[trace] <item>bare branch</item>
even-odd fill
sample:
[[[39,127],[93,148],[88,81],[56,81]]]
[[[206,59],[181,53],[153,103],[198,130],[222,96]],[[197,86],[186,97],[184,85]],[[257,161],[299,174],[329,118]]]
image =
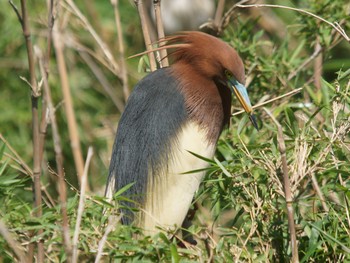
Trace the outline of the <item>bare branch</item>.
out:
[[[284,139],[283,134],[282,126],[280,124],[268,109],[264,108],[265,112],[269,115],[277,127],[277,139],[282,162],[283,180],[284,189],[287,211],[288,223],[290,236],[291,240],[292,256],[292,262],[294,263],[299,262],[298,250],[296,234],[294,218],[293,198],[292,197],[290,181],[288,173],[288,169],[286,153],[286,148]]]
[[[256,8],[263,7],[278,8],[290,10],[299,12],[313,17],[329,25],[335,29],[346,41],[350,43],[350,38],[346,33],[344,29],[336,22],[333,23],[323,18],[308,11],[302,9],[286,6],[279,5],[265,4],[251,4],[247,5],[237,4],[236,7],[243,8],[251,8],[255,7]]]
[[[102,71],[87,52],[81,51],[79,51],[79,54],[91,70],[98,80],[104,89],[105,91],[114,103],[117,108],[120,112],[123,112],[124,108],[124,102],[116,96],[116,95],[112,86]]]
[[[66,0],[66,2],[72,10],[75,15],[79,18],[100,47],[101,51],[102,51],[114,70],[116,71],[118,76],[120,76],[120,68],[118,64],[116,62],[109,48],[106,44],[100,37],[94,29],[86,18],[72,0]]]
[[[124,99],[126,102],[128,98],[130,94],[130,93],[128,85],[128,79],[126,63],[125,58],[123,35],[121,24],[119,11],[118,6],[118,0],[111,0],[112,5],[114,9],[115,18],[117,33],[118,40],[119,54],[121,69],[120,68],[121,74],[121,78],[123,86]]]
[[[93,148],[90,146],[88,150],[87,156],[85,164],[84,171],[82,178],[81,188],[79,202],[77,216],[73,240],[73,250],[72,263],[74,263],[78,262],[78,242],[80,226],[84,209],[85,199],[86,185],[88,170],[92,156],[93,156]]]
[[[41,74],[43,78],[43,82],[45,94],[45,99],[47,103],[47,109],[48,117],[50,121],[51,125],[54,144],[54,148],[59,181],[58,188],[59,195],[61,207],[61,212],[63,221],[62,224],[62,233],[63,241],[67,257],[67,261],[70,262],[71,252],[71,245],[69,231],[69,225],[67,211],[67,200],[66,187],[64,179],[63,157],[59,132],[55,114],[55,110],[53,105],[51,93],[47,77],[47,73],[45,69],[45,59],[41,51],[37,47],[36,52],[38,57]]]
[[[121,219],[121,215],[117,217],[112,215],[112,216],[109,217],[107,226],[104,234],[99,242],[97,254],[95,259],[95,263],[101,262],[100,261],[102,256],[104,244],[106,243],[107,239],[107,237],[109,234],[113,229],[117,222]]]
[[[0,233],[6,241],[7,243],[10,247],[15,253],[20,262],[23,263],[28,262],[22,249],[22,245],[17,242],[9,231],[4,223],[0,220]]]
[[[137,7],[139,14],[141,22],[142,29],[145,42],[146,49],[149,51],[153,49],[152,48],[151,40],[149,32],[149,27],[145,16],[145,12],[143,2],[143,0],[134,0],[134,2]],[[148,54],[150,65],[151,71],[155,71],[157,68],[157,66],[154,53],[153,52],[149,52]]]
[[[82,181],[82,177],[84,169],[84,163],[83,156],[81,151],[80,140],[74,109],[68,78],[68,75],[64,55],[64,44],[60,30],[56,22],[53,29],[53,42],[57,60],[58,68],[64,100],[65,109],[67,118],[69,135],[75,164],[77,171],[78,179],[81,185]]]
[[[16,5],[14,4],[12,0],[9,0],[9,3],[12,7],[14,11],[15,12],[18,19],[23,29],[23,21],[21,16]]]
[[[164,39],[165,37],[164,30],[161,13],[161,0],[153,0],[153,4],[155,13],[156,23],[157,29],[158,39]],[[166,49],[161,49],[159,53],[160,53],[160,57],[159,61],[158,61],[161,67],[165,67],[169,66],[169,62],[167,57],[167,53]],[[159,45],[160,47],[164,45],[164,43],[163,42],[159,42]]]
[[[255,109],[261,107],[274,101],[279,100],[285,97],[292,96],[299,93],[299,92],[304,89],[302,87],[293,90],[287,93],[272,99],[266,101],[259,104],[254,105],[252,108]],[[236,112],[231,115],[231,117],[234,116],[241,114],[245,112],[246,111],[243,110]]]
[[[21,0],[21,16],[17,9],[11,0],[10,3],[14,10],[20,22],[25,40],[29,70],[31,92],[32,112],[32,132],[33,154],[33,177],[34,181],[33,185],[34,193],[34,200],[35,214],[39,219],[42,215],[42,210],[41,179],[41,161],[40,146],[39,119],[39,113],[38,98],[40,94],[37,83],[35,73],[35,63],[32,43],[31,38],[30,26],[28,16],[27,4],[26,0]],[[42,263],[44,260],[44,249],[43,242],[41,239],[38,244],[38,251],[37,262]],[[38,231],[38,235],[42,234],[44,230],[40,229]]]

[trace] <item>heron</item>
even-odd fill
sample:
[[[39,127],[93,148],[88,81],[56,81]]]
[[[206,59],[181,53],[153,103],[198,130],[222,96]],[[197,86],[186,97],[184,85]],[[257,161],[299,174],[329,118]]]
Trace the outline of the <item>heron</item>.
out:
[[[243,62],[236,50],[227,43],[216,37],[200,32],[190,31],[177,34],[166,38],[166,48],[172,49],[168,56],[172,62],[169,67],[161,68],[149,74],[137,83],[126,104],[125,109],[119,121],[111,158],[105,194],[110,199],[116,191],[128,187],[124,194],[127,199],[120,203],[123,224],[133,224],[150,233],[156,233],[160,229],[175,229],[181,226],[191,205],[194,196],[205,174],[205,169],[209,164],[202,158],[197,157],[213,158],[217,142],[222,131],[230,122],[232,98],[236,98],[248,115],[254,127],[258,128],[249,97],[245,85],[245,74]],[[133,210],[126,207],[137,208],[137,212]]]

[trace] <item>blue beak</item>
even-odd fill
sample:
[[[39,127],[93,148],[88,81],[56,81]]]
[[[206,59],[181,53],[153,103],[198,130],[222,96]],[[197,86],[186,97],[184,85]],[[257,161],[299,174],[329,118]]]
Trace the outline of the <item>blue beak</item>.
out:
[[[227,82],[229,89],[230,87],[231,92],[235,94],[243,108],[248,113],[250,121],[251,121],[254,127],[258,130],[258,127],[255,116],[253,113],[253,109],[248,95],[247,90],[243,85],[236,80],[232,78],[230,78]]]

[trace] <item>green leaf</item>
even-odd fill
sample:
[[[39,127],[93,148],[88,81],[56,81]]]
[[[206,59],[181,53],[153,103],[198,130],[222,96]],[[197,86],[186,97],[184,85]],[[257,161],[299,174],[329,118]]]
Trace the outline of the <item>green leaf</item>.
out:
[[[285,110],[284,110],[287,122],[292,131],[294,136],[297,136],[299,134],[299,130],[298,123],[296,119],[293,111],[288,107],[286,107]]]
[[[215,156],[214,159],[214,160],[216,163],[220,168],[225,175],[229,177],[232,177],[231,173],[227,171],[227,170],[222,164]]]
[[[119,190],[114,194],[114,198],[117,198],[118,197],[131,188],[135,183],[133,182],[131,183],[130,183],[125,186]]]
[[[248,121],[248,116],[249,115],[245,114],[244,115],[240,120],[238,124],[237,131],[236,130],[237,135],[240,135],[243,129],[247,123]]]
[[[179,253],[178,255],[177,247],[176,245],[172,243],[170,246],[171,255],[172,263],[178,263],[180,260]]]
[[[350,253],[350,248],[348,247],[344,244],[326,232],[324,231],[320,228],[314,224],[312,223],[307,223],[324,235],[324,237],[325,237],[330,240],[338,244],[346,253]]]
[[[198,158],[207,162],[207,163],[214,164],[216,163],[212,160],[208,158],[202,156],[191,151],[186,151]]]

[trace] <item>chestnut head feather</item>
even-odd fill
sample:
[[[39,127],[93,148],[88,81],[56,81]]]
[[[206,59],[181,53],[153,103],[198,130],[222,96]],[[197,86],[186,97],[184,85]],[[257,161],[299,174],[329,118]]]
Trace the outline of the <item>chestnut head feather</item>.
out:
[[[225,82],[227,77],[225,73],[227,71],[231,72],[235,79],[243,85],[245,82],[244,66],[242,61],[235,49],[228,45],[228,44],[217,38],[207,34],[199,32],[184,32],[178,35],[168,37],[163,40],[167,42],[166,49],[167,45],[170,49],[173,45],[176,49],[174,51],[170,52],[169,57],[173,59],[173,63],[182,62],[186,62],[192,65],[203,76],[207,76],[208,78],[215,79],[217,78]],[[182,43],[177,46],[176,43]]]

